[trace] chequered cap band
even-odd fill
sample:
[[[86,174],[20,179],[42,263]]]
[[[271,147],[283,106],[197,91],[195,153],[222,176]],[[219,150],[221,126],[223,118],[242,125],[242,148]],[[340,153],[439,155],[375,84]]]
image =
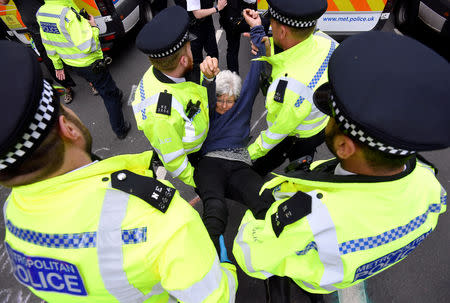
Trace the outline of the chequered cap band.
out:
[[[289,17],[284,16],[275,11],[272,7],[269,7],[269,11],[272,17],[278,21],[289,26],[297,28],[306,28],[311,27],[316,25],[317,21],[318,20],[302,21],[298,20],[289,18]]]
[[[362,143],[378,150],[382,152],[391,154],[404,156],[409,155],[416,153],[416,151],[411,151],[393,147],[380,142],[368,135],[356,125],[352,123],[347,119],[343,116],[337,105],[335,101],[332,101],[331,104],[334,110],[335,118],[338,122],[344,129],[348,131],[349,135],[356,139]],[[333,95],[331,95],[331,100],[333,100]]]
[[[171,55],[180,49],[184,45],[187,40],[189,35],[188,31],[187,30],[185,34],[183,37],[178,43],[168,50],[163,52],[155,53],[150,53],[148,54],[150,58],[161,58],[166,57]]]
[[[53,90],[50,84],[45,79],[44,82],[40,103],[32,121],[27,130],[19,141],[10,152],[8,152],[4,158],[0,159],[0,170],[12,165],[21,158],[25,156],[32,148],[36,144],[42,141],[41,135],[47,130],[52,121],[52,117],[55,112],[55,106],[53,99]]]

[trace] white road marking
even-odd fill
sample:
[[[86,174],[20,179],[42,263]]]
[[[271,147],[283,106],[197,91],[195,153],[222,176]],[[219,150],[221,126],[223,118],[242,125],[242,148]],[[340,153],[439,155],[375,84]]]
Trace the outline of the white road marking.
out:
[[[216,40],[217,44],[219,43],[220,39],[223,34],[224,31],[221,29],[220,29],[216,31]]]
[[[338,290],[338,294],[339,300],[340,303],[364,303],[368,302],[365,290],[365,282],[362,282],[351,287],[344,289],[342,289]]]
[[[267,110],[265,110],[254,124],[251,128],[250,133],[252,133],[253,129],[257,126],[262,118],[267,114]]]
[[[128,99],[127,104],[127,105],[131,106],[131,105],[134,100],[135,93],[137,89],[138,86],[136,85],[132,85],[131,90],[131,92]]]

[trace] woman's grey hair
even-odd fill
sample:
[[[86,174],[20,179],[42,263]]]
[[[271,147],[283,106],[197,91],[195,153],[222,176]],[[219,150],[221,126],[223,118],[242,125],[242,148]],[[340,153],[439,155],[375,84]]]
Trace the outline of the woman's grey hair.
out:
[[[217,96],[225,94],[231,96],[235,96],[236,100],[239,97],[241,89],[242,83],[240,76],[235,73],[228,70],[220,71],[216,77],[216,92]]]

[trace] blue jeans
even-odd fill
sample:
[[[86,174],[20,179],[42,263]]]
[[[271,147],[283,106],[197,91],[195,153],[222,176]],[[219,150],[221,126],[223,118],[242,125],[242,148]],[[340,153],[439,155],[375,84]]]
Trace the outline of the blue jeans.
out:
[[[122,109],[121,97],[120,90],[118,89],[107,68],[103,69],[99,73],[95,73],[92,69],[92,65],[85,67],[71,67],[78,75],[92,83],[99,93],[103,100],[106,109],[108,113],[110,122],[112,129],[117,136],[122,135],[126,130]]]

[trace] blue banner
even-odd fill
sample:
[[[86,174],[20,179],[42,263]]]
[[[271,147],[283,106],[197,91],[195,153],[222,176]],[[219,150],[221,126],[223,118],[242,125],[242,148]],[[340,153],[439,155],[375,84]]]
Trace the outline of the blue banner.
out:
[[[382,270],[406,257],[410,253],[432,232],[431,228],[429,231],[423,234],[405,246],[397,250],[375,260],[365,264],[361,266],[356,270],[355,275],[353,282],[360,280],[365,279],[377,273]]]
[[[18,281],[27,286],[39,291],[48,291],[80,296],[86,296],[87,294],[84,283],[78,269],[75,265],[65,261],[42,257],[32,256],[28,256],[11,248],[7,243],[5,243],[9,257],[13,267],[15,276]]]

